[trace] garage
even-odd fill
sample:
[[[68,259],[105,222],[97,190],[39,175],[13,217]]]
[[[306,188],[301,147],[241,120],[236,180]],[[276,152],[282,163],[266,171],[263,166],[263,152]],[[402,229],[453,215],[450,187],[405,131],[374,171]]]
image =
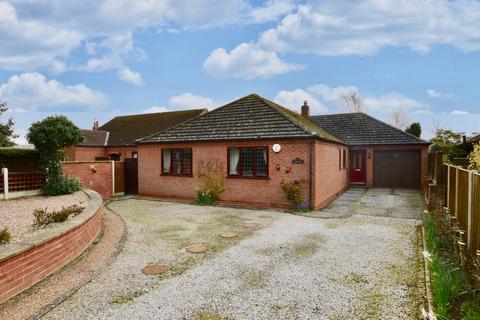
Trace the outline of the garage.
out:
[[[416,189],[420,188],[421,174],[421,159],[419,150],[411,150],[405,151],[374,151],[373,158],[373,187],[395,188]]]

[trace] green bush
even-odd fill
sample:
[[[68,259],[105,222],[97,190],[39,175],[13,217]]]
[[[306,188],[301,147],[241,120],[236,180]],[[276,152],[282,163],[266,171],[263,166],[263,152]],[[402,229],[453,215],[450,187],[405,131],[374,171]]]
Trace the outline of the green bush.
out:
[[[82,185],[80,180],[74,177],[67,175],[63,175],[60,179],[56,179],[47,181],[44,186],[42,190],[45,195],[52,196],[70,194],[81,190]]]
[[[7,228],[2,228],[4,229],[0,229],[0,245],[4,245],[10,243],[12,238],[12,236],[10,232]]]
[[[461,291],[463,285],[459,268],[451,268],[437,256],[433,254],[430,266],[432,293],[436,314],[440,319],[447,318],[448,320],[449,311],[452,306],[452,302],[457,299]]]
[[[302,202],[303,201],[302,190],[302,185],[304,181],[302,180],[287,181],[283,180],[281,183],[282,188],[286,194],[289,201],[292,209],[297,209]]]
[[[214,193],[208,190],[204,192],[197,192],[197,196],[196,201],[197,204],[206,205],[215,205],[217,202],[217,198],[216,198]]]
[[[76,216],[82,212],[84,208],[75,205],[68,207],[63,207],[61,210],[48,212],[46,209],[35,209],[33,213],[34,219],[34,224],[33,222],[34,227],[40,227],[48,225],[52,223],[57,223],[66,221],[70,215]]]

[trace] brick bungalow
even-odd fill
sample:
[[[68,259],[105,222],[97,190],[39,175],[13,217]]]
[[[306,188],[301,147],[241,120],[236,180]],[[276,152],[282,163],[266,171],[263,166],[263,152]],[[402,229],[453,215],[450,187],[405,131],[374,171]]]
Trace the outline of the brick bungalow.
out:
[[[203,114],[207,112],[207,109],[191,110],[131,115],[115,117],[102,126],[98,127],[98,121],[95,121],[92,130],[81,130],[85,138],[83,142],[76,146],[66,149],[68,161],[114,160],[119,161],[128,158],[134,158],[138,156],[136,140],[164,130]]]
[[[262,97],[252,94],[237,100],[203,115],[137,141],[139,194],[165,198],[194,199],[196,195],[195,169],[198,161],[214,161],[220,163],[226,172],[225,189],[220,200],[225,203],[238,203],[274,207],[287,207],[288,203],[280,184],[282,180],[305,180],[303,194],[306,201],[304,205],[313,208],[321,208],[349,187],[351,182],[372,186],[420,188],[422,177],[426,174],[427,156],[427,143],[391,126],[362,113],[309,117],[309,108],[306,102],[302,108],[302,115],[296,113]],[[403,175],[415,175],[405,179]]]

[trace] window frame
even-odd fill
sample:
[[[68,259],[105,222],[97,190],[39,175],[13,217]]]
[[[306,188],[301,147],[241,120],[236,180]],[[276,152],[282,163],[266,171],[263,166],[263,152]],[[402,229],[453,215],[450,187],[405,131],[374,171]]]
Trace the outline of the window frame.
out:
[[[161,175],[163,176],[192,177],[193,175],[193,152],[192,148],[162,148],[161,151]],[[181,173],[177,173],[179,174],[173,172],[173,153],[177,151],[180,151],[181,156],[180,161],[180,169]],[[189,150],[191,155],[190,168],[190,173],[184,173],[184,152],[185,150]],[[170,165],[169,172],[165,172],[164,161],[165,150],[170,152]]]
[[[265,180],[269,179],[269,146],[243,146],[241,147],[227,147],[227,178],[248,179],[252,179]],[[243,166],[244,168],[243,159],[243,154],[242,149],[254,149],[253,156],[253,176],[243,176]],[[257,175],[257,169],[256,154],[255,150],[265,150],[266,154],[266,164],[265,162],[266,170],[266,175]],[[230,150],[239,150],[239,159],[240,169],[238,174],[230,174]]]

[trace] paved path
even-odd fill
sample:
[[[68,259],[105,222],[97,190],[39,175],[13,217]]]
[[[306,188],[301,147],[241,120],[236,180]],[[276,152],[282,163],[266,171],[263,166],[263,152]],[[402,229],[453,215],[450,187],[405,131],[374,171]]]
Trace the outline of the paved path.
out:
[[[333,212],[338,207],[338,213],[348,207],[356,213],[347,218],[317,219],[269,211],[254,211],[135,200],[117,203],[115,209],[126,221],[131,233],[125,251],[105,274],[83,288],[65,303],[46,316],[45,319],[353,319],[417,319],[421,298],[420,293],[421,261],[418,255],[418,219],[405,219],[419,217],[422,211],[420,192],[388,190],[371,190],[364,192],[353,188],[328,209]],[[139,266],[149,261],[174,262],[162,242],[167,235],[174,243],[183,234],[159,232],[159,237],[146,242],[156,219],[168,222],[171,229],[177,227],[172,219],[179,216],[194,230],[224,231],[226,226],[232,228],[245,219],[261,224],[261,228],[226,246],[179,273],[157,278],[141,275]],[[208,221],[216,217],[225,222],[225,217],[230,217],[227,224],[217,225],[214,230]],[[146,218],[142,220],[131,212],[136,206]],[[274,218],[266,223],[260,218],[269,214]],[[177,249],[177,255],[184,255],[184,250]]]

